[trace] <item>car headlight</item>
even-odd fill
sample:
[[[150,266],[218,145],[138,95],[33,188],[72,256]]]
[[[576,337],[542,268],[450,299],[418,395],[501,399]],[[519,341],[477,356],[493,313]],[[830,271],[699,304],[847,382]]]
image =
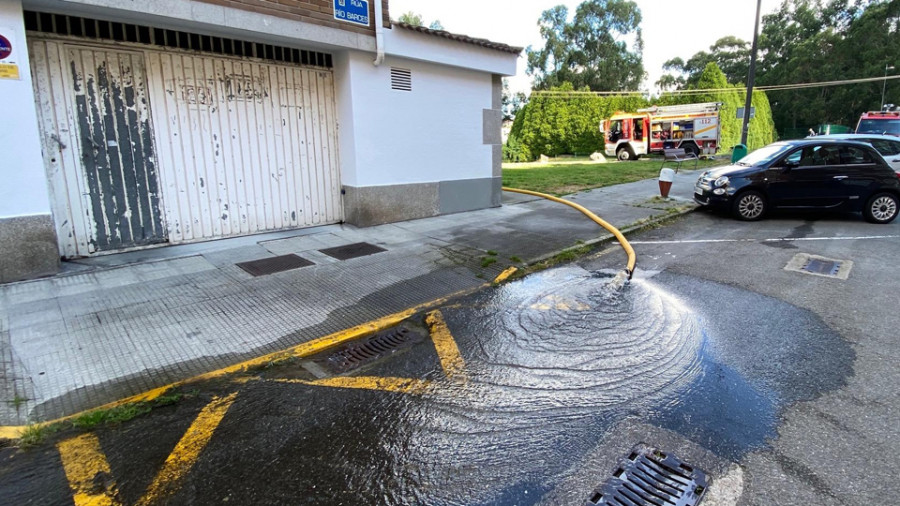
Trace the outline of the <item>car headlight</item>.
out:
[[[717,187],[722,187],[726,186],[729,182],[729,178],[726,176],[722,176],[715,180],[714,185]]]

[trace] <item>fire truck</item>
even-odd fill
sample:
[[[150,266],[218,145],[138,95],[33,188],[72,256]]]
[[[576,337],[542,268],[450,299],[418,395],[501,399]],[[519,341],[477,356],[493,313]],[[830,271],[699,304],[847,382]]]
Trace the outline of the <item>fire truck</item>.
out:
[[[887,135],[900,136],[900,111],[892,105],[886,106],[884,111],[871,111],[863,113],[861,116],[856,129],[856,133],[861,134],[882,134]]]
[[[643,155],[654,153],[663,153],[665,149],[680,148],[693,155],[708,154],[715,154],[719,146],[720,132],[719,112],[722,103],[713,102],[670,106],[656,106],[639,110],[635,113],[618,112],[608,120],[601,121],[600,128],[605,137],[605,152],[607,156],[614,156],[623,161],[636,159]]]

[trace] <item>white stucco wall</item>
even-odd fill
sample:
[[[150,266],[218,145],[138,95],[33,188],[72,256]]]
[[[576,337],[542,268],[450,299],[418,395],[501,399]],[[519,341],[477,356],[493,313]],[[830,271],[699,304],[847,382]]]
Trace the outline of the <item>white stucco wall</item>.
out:
[[[518,56],[513,54],[468,43],[447,39],[436,35],[417,32],[397,26],[385,31],[385,47],[388,54],[397,57],[419,60],[472,69],[507,76],[516,75]]]
[[[373,66],[371,53],[350,52],[337,59],[338,99],[341,118],[340,128],[342,161],[342,183],[351,186],[375,186],[483,178],[492,177],[492,147],[483,143],[483,110],[492,108],[492,74],[484,72],[388,56],[380,67]],[[391,67],[409,69],[412,73],[412,92],[396,91],[391,88]]]
[[[8,60],[13,61],[19,66],[20,80],[0,79],[0,108],[4,120],[0,126],[0,180],[0,218],[50,213],[48,187],[43,163],[32,83],[20,0],[1,0],[0,5],[0,33],[12,39],[13,51]]]

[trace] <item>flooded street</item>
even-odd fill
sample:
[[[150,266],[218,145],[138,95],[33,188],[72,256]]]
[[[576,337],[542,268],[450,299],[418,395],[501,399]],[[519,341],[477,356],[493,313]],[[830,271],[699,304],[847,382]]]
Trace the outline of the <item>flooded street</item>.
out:
[[[759,271],[756,277],[781,276],[794,285],[793,300],[700,276],[710,260],[698,258],[667,270],[670,255],[661,246],[623,287],[614,281],[616,259],[608,254],[561,266],[458,299],[401,323],[410,341],[343,374],[326,370],[327,360],[315,356],[244,373],[235,378],[211,383],[182,402],[121,425],[101,428],[94,433],[114,481],[114,504],[364,504],[493,505],[580,504],[610,475],[618,459],[640,442],[664,447],[702,469],[744,498],[739,504],[758,504],[751,497],[789,497],[787,504],[832,504],[831,499],[869,493],[837,479],[826,484],[818,475],[832,472],[823,462],[833,442],[843,458],[859,458],[848,445],[862,449],[883,440],[858,439],[854,434],[892,434],[890,412],[890,367],[859,377],[861,364],[880,368],[878,361],[859,362],[859,352],[871,354],[865,339],[884,339],[877,323],[867,335],[852,330],[868,326],[866,312],[855,313],[834,297],[811,302],[802,284],[822,282],[782,271]],[[57,448],[20,451],[4,448],[0,492],[17,504],[51,496],[49,503],[67,504],[71,497]],[[163,495],[147,498],[147,491],[202,411],[234,392],[214,433]],[[828,305],[843,306],[840,320]],[[863,264],[858,279],[868,278]],[[889,355],[893,347],[878,344]]]

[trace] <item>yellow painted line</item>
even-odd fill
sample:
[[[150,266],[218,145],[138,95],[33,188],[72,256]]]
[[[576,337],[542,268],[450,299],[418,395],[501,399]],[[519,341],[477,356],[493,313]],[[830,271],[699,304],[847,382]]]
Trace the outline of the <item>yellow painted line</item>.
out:
[[[66,476],[73,494],[74,506],[110,506],[120,504],[116,497],[117,491],[105,456],[100,447],[99,441],[94,434],[84,434],[60,442],[57,446]]]
[[[498,275],[494,280],[493,283],[500,283],[506,280],[518,270],[516,267],[509,267]]]
[[[714,125],[704,128],[703,128],[694,132],[694,139],[698,135],[705,132],[712,130],[718,127],[718,125]]]
[[[274,379],[269,381],[280,383],[289,383],[336,388],[374,390],[419,395],[424,394],[431,385],[430,381],[417,379],[390,377],[366,377],[335,377],[312,381],[292,379]]]
[[[237,395],[237,391],[225,397],[215,399],[203,408],[167,459],[144,495],[139,501],[138,505],[145,505],[158,502],[167,498],[178,489],[182,480],[195,463]]]
[[[464,374],[465,363],[459,351],[458,347],[447,326],[440,311],[436,310],[429,313],[426,317],[426,324],[430,327],[431,337],[440,360],[442,368],[447,376],[451,377]]]
[[[573,202],[546,194],[532,191],[506,187],[501,190],[512,192],[536,196],[567,205],[578,210],[587,216],[593,221],[613,234],[620,244],[623,249],[626,253],[628,258],[626,266],[626,270],[629,278],[630,279],[634,271],[636,260],[635,252],[623,234],[616,228],[589,210],[582,206]]]
[[[264,365],[276,360],[286,358],[299,358],[316,354],[333,347],[394,326],[416,313],[442,304],[449,300],[469,294],[490,285],[482,284],[470,289],[460,291],[366,323],[352,328],[343,330],[297,346],[249,360],[214,371],[156,388],[152,390],[94,408],[46,422],[40,422],[37,426],[46,426],[73,419],[90,412],[107,409],[130,403],[153,400],[168,390],[199,381],[216,378],[257,366]],[[0,439],[18,439],[28,426],[0,426]]]

